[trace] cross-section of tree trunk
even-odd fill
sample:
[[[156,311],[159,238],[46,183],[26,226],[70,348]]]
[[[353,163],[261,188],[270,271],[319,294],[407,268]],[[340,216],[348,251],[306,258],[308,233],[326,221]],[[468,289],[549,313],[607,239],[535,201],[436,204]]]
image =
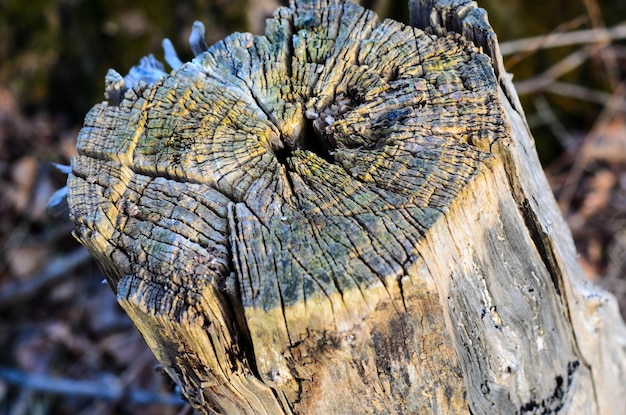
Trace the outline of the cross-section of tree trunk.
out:
[[[584,282],[569,236],[543,176],[516,95],[503,68],[494,35],[481,9],[466,1],[418,1],[410,3],[414,27],[378,18],[371,12],[342,0],[297,0],[268,19],[266,35],[235,34],[207,49],[196,39],[197,57],[167,74],[142,83],[110,73],[106,80],[108,101],[95,106],[88,114],[78,142],[79,155],[72,162],[68,199],[77,237],[97,259],[122,305],[170,375],[200,414],[503,414],[526,413],[617,414],[626,412],[626,331],[611,297]]]

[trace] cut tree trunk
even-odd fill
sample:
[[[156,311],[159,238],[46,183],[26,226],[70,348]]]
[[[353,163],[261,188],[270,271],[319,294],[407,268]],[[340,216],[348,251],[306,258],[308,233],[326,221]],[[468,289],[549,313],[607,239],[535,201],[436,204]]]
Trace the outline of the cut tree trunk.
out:
[[[205,51],[195,30],[196,59],[146,83],[111,72],[107,78],[107,101],[93,107],[77,140],[79,155],[72,160],[68,199],[77,237],[100,264],[120,303],[191,404],[200,414],[516,414],[531,413],[626,414],[626,329],[612,297],[586,282],[578,265],[569,231],[561,218],[542,171],[517,95],[502,65],[495,36],[482,9],[467,0],[412,1],[410,7],[413,27],[377,18],[374,13],[342,0],[297,0],[268,19],[266,35],[234,34]]]

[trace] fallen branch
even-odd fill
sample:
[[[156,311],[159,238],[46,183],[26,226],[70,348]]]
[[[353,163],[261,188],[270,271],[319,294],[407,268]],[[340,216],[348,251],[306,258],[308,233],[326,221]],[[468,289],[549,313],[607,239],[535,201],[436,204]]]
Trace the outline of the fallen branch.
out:
[[[165,395],[143,390],[127,390],[119,382],[103,381],[88,381],[54,377],[38,374],[28,374],[16,369],[4,367],[0,367],[0,379],[17,386],[45,393],[60,395],[81,396],[95,399],[116,400],[123,400],[138,405],[149,405],[154,404],[176,406],[186,404],[179,396],[171,394]]]
[[[501,55],[506,56],[524,52],[533,52],[537,50],[550,48],[583,44],[605,43],[610,40],[626,39],[626,24],[622,24],[609,29],[592,29],[575,31],[571,32],[546,35],[504,42],[500,44]]]
[[[591,48],[583,48],[570,54],[542,73],[527,80],[516,82],[515,85],[516,90],[519,95],[524,95],[543,90],[557,79],[565,74],[574,70],[588,60],[591,54]]]
[[[545,91],[555,94],[574,98],[593,103],[604,105],[609,105],[615,110],[626,112],[626,100],[618,98],[613,100],[613,94],[603,91],[597,90],[574,84],[556,81],[549,84],[545,87]]]

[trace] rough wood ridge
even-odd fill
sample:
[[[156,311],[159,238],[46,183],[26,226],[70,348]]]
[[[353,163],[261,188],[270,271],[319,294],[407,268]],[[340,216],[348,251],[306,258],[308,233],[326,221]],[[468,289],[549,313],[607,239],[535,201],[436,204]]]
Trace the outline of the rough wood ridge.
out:
[[[107,101],[97,105],[87,115],[69,180],[69,203],[77,237],[97,260],[119,300],[161,362],[200,414],[369,414],[470,413],[539,413],[564,410],[601,413],[592,365],[580,349],[579,330],[572,327],[565,278],[552,269],[559,261],[528,223],[536,206],[522,206],[527,190],[514,169],[521,163],[507,149],[516,148],[516,128],[507,115],[513,108],[490,59],[471,38],[443,28],[425,31],[390,20],[380,21],[373,12],[343,0],[302,0],[277,10],[268,22],[265,37],[238,32],[207,48],[199,25],[194,31],[194,60],[182,64],[169,48],[166,58],[175,69],[167,75],[155,60],[144,60],[144,73],[124,78],[112,71],[107,78]],[[412,11],[431,9],[433,18],[446,13],[430,3]]]

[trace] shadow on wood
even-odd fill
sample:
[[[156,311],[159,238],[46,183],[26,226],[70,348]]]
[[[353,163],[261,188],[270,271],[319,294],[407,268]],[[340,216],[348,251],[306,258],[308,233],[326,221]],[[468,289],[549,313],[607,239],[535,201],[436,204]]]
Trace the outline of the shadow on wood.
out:
[[[340,0],[303,0],[276,11],[263,37],[237,33],[207,49],[199,26],[193,31],[194,60],[182,65],[169,49],[166,58],[176,68],[167,75],[152,57],[124,79],[112,70],[107,77],[107,101],[95,106],[86,117],[69,181],[69,202],[77,236],[102,267],[119,300],[156,355],[200,414],[253,414],[586,413],[624,413],[625,361],[626,331],[611,297],[584,281],[570,237],[545,180],[516,95],[501,62],[496,38],[483,11],[471,2],[425,1],[410,3],[413,27],[377,18],[373,12]]]

